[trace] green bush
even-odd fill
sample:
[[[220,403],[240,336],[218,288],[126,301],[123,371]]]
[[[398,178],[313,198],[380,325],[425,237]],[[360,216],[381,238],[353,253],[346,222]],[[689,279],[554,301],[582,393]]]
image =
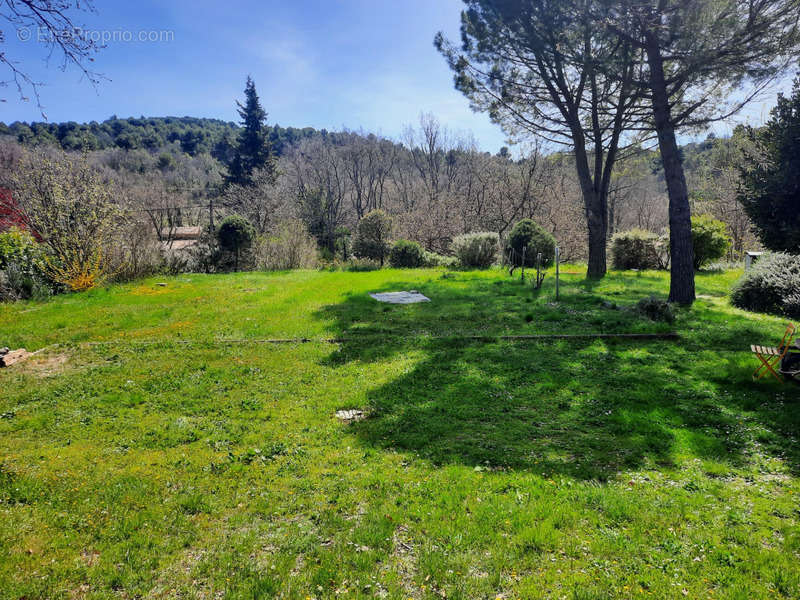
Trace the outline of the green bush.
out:
[[[375,260],[366,258],[353,258],[344,263],[344,270],[354,272],[360,272],[373,271],[381,269],[381,264]]]
[[[675,314],[670,304],[666,301],[654,296],[650,296],[639,301],[636,306],[636,311],[642,315],[654,321],[661,321],[671,323],[675,322]]]
[[[373,210],[362,217],[358,224],[352,250],[356,257],[366,259],[376,260],[383,266],[384,261],[390,250],[391,218],[383,210]]]
[[[405,240],[399,240],[394,245],[391,250],[389,257],[390,265],[396,268],[418,268],[424,266],[424,252],[421,246],[416,242]]]
[[[241,253],[251,246],[256,237],[256,232],[250,221],[244,217],[237,215],[231,215],[223,220],[217,231],[217,237],[221,248],[234,254],[235,260],[234,269],[238,271],[240,257]]]
[[[488,268],[495,262],[499,245],[499,234],[491,232],[477,232],[456,236],[453,240],[451,246],[452,251],[458,259],[461,266],[468,268]]]
[[[546,267],[550,265],[554,259],[556,242],[554,237],[531,219],[523,219],[515,224],[507,240],[505,250],[507,260],[515,267],[522,265],[523,248],[525,248],[525,266],[531,267],[535,266],[537,254],[542,253],[542,266]]]
[[[723,222],[715,219],[710,215],[699,215],[692,218],[691,228],[694,253],[694,268],[698,270],[705,265],[724,256],[730,247],[731,241],[727,231],[727,225]]]
[[[662,240],[657,234],[639,229],[634,229],[629,231],[616,233],[611,240],[612,267],[617,270],[638,269],[642,270],[663,268],[665,262],[662,258]]]
[[[42,255],[39,245],[33,237],[28,232],[15,227],[4,232],[0,233],[0,269],[5,269],[9,263],[23,264],[30,265],[32,268],[41,261]]]
[[[47,297],[53,292],[52,284],[44,273],[44,252],[42,246],[27,232],[14,227],[7,231],[0,234],[0,300],[12,300]]]
[[[734,284],[731,295],[731,301],[733,305],[746,310],[784,315],[793,318],[800,318],[800,256],[781,253],[765,254]]]
[[[342,226],[335,228],[334,235],[334,246],[335,250],[334,255],[338,253],[342,260],[346,261],[348,259],[351,245],[351,232],[347,227]]]
[[[223,254],[218,241],[216,233],[204,228],[196,244],[187,249],[187,271],[193,271],[207,273],[214,273],[220,271],[224,266]]]
[[[437,267],[454,268],[458,266],[458,260],[456,257],[443,255],[432,252],[425,251],[423,255],[423,262],[425,267]]]

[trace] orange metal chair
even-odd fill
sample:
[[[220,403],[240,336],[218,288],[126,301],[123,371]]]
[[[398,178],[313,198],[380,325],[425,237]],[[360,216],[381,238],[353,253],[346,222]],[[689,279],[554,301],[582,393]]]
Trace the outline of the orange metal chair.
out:
[[[754,380],[764,377],[767,373],[771,373],[775,378],[782,382],[784,381],[775,368],[780,365],[783,358],[790,350],[797,328],[794,324],[789,323],[778,347],[772,347],[757,345],[751,345],[751,350],[761,362],[757,369],[753,373]]]

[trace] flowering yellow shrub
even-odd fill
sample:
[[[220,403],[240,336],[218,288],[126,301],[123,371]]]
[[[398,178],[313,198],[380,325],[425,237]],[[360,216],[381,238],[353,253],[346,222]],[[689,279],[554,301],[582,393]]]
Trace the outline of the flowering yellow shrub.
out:
[[[67,287],[70,291],[77,292],[83,291],[93,288],[101,282],[106,271],[101,251],[92,259],[84,261],[76,258],[66,262],[57,262],[50,258],[46,259],[46,270],[51,280]]]

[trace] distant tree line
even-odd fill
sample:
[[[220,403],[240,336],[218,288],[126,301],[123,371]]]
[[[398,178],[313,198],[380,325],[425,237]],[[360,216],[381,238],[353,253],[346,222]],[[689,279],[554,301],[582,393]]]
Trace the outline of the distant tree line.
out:
[[[513,157],[508,151],[491,154],[479,150],[470,135],[456,135],[431,115],[423,115],[418,124],[407,128],[399,141],[356,131],[318,132],[272,147],[275,162],[271,172],[256,171],[246,186],[229,180],[236,138],[232,133],[223,154],[208,150],[209,145],[184,152],[179,140],[150,148],[128,148],[114,143],[89,152],[88,159],[116,187],[115,200],[151,228],[156,239],[169,242],[169,231],[179,226],[218,223],[228,214],[242,214],[263,234],[291,219],[302,221],[326,256],[348,256],[346,247],[361,217],[379,208],[392,215],[396,237],[418,241],[426,251],[447,252],[454,236],[475,231],[494,231],[504,238],[518,219],[533,218],[558,240],[566,259],[587,260],[588,244],[583,197],[574,169],[574,157],[566,152],[546,152],[535,146],[520,146]],[[728,223],[734,240],[731,258],[754,246],[749,220],[737,198],[738,174],[735,148],[739,138],[710,138],[682,148],[695,212],[709,212]],[[607,240],[616,232],[636,228],[660,232],[668,223],[664,182],[657,151],[643,149],[618,165],[609,183]],[[40,135],[38,144],[20,143],[17,135],[0,136],[8,174],[16,156],[26,146],[50,154],[64,147]],[[151,119],[177,129],[211,123],[222,131],[224,123],[210,119]],[[0,160],[0,188],[7,179]],[[58,131],[63,124],[50,124],[49,130]],[[80,126],[90,131],[94,124]]]
[[[17,121],[7,124],[0,122],[0,136],[10,136],[21,144],[28,146],[52,145],[67,151],[118,148],[129,150],[141,149],[153,152],[172,146],[193,157],[202,154],[210,154],[226,164],[230,159],[240,128],[237,124],[216,119],[185,117],[158,117],[120,118],[113,116],[104,121],[87,123],[67,122],[60,123],[40,122],[25,123]],[[321,133],[311,128],[286,128],[275,125],[270,127],[267,133],[274,152],[279,156],[288,147],[303,139]]]

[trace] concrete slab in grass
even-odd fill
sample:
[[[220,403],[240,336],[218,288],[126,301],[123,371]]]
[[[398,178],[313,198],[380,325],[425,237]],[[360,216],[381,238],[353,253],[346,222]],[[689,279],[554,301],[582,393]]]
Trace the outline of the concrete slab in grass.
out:
[[[428,302],[431,300],[414,289],[410,291],[404,291],[380,293],[370,293],[371,297],[380,302],[396,304],[407,304],[423,302]]]

